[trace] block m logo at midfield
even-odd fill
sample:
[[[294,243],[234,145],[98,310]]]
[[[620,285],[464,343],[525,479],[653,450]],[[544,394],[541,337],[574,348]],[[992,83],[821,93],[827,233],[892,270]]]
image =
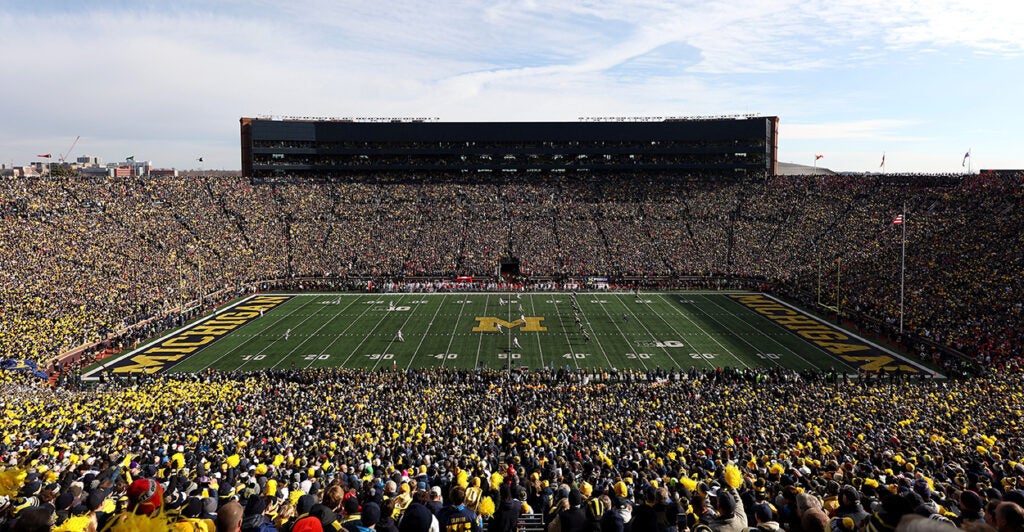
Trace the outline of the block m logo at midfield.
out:
[[[525,332],[543,332],[549,330],[542,324],[544,317],[526,317],[510,322],[494,317],[475,317],[478,325],[471,330],[475,332],[498,332],[498,324],[507,329],[519,327]]]

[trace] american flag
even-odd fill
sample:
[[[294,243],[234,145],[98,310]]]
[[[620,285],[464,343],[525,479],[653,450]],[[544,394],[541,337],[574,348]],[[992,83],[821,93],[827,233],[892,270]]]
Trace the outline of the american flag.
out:
[[[895,225],[902,225],[904,222],[904,215],[902,214],[897,214],[893,220],[892,224]]]

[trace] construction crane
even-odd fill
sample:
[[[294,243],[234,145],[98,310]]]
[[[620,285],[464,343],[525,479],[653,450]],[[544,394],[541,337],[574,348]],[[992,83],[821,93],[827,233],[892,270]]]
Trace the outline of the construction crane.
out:
[[[59,160],[60,163],[64,163],[66,158],[71,152],[77,144],[81,136],[76,136],[76,138],[72,144],[67,151],[60,155]]]

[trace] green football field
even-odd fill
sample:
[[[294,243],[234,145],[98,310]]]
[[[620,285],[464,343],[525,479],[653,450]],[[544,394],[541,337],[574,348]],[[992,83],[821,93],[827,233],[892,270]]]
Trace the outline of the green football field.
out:
[[[90,369],[84,377],[95,380],[101,372],[123,375],[139,373],[222,371],[330,367],[360,368],[389,371],[438,366],[461,369],[522,367],[649,369],[740,367],[775,367],[828,370],[832,368],[852,375],[860,370],[918,373],[929,369],[894,352],[764,294],[740,292],[684,292],[474,293],[432,294],[260,294],[239,300],[181,329],[106,360]]]

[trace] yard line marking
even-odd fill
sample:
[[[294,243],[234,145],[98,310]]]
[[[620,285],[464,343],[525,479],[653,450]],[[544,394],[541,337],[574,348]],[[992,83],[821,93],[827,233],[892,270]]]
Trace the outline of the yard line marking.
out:
[[[705,335],[705,336],[713,341],[726,353],[746,368],[751,367],[745,363],[723,344],[713,335],[707,332],[688,315],[684,313],[676,306],[669,301],[672,308],[681,316],[682,316]],[[663,294],[659,296],[667,300],[669,299]],[[709,360],[708,363],[714,366]],[[670,325],[675,332],[675,328]]]
[[[406,370],[410,368],[413,361],[419,355],[420,349],[428,335],[430,329],[444,304],[447,295],[442,295],[440,304],[438,304],[432,317],[427,326],[427,328],[420,336],[420,340],[416,347],[406,366]],[[396,361],[394,365],[398,365]],[[410,317],[411,319],[411,312]]]
[[[310,334],[306,335],[302,335],[296,334],[297,337],[302,336],[306,337],[299,342],[286,354],[278,359],[274,365],[282,361],[291,357],[298,349],[304,345],[329,323],[330,319]],[[321,315],[315,311],[299,322],[293,329],[297,328],[311,319]],[[319,296],[309,296],[310,301],[297,309],[299,311],[311,304],[317,301]],[[234,371],[240,371],[249,361],[244,360]],[[260,354],[276,342],[271,342],[260,351]],[[298,314],[290,313],[288,317]]]
[[[355,322],[357,320],[350,320],[349,325],[339,334],[335,334],[333,340],[317,355],[322,355],[342,337]],[[364,296],[356,295],[353,301],[347,305],[337,313],[328,321],[332,322],[360,300]],[[361,317],[373,307],[368,306],[358,315]],[[279,363],[284,361],[288,357],[284,357],[277,361],[271,368],[272,369],[276,367]],[[306,366],[307,370],[318,359],[314,357]]]
[[[566,338],[566,345],[571,354],[575,355],[575,351],[572,346],[572,342],[569,336],[569,333],[561,314],[558,310],[558,301],[557,297],[552,297],[552,304],[555,308],[555,312],[558,317],[563,333]],[[554,363],[554,358],[553,356],[552,367]],[[558,293],[554,293],[553,296],[558,295]],[[572,358],[575,362],[575,357]],[[578,368],[578,361],[577,366]]]
[[[381,317],[371,330],[363,334],[363,337],[346,358],[340,367],[346,368],[350,367],[349,362],[368,340],[373,336],[375,332],[388,317],[388,312],[383,312]],[[382,356],[386,353],[386,348],[382,354]],[[371,296],[374,297],[381,297],[379,296]]]
[[[594,339],[597,343],[597,347],[601,349],[601,354],[604,355],[604,360],[608,363],[608,367],[615,367],[611,364],[611,360],[608,356],[608,353],[601,344],[601,340],[598,336],[593,324],[590,319],[590,317],[585,312],[583,316],[587,319],[587,325],[594,334]],[[618,324],[608,311],[608,306],[599,302],[598,305],[604,313],[611,321],[615,325],[615,329],[620,336],[625,340],[627,345],[631,345],[630,342],[623,333],[623,329]],[[647,370],[647,363],[638,358],[645,371]],[[579,310],[583,310],[583,306],[581,305]]]
[[[406,327],[415,313],[411,307],[405,320],[399,328],[399,331]],[[395,344],[395,336],[392,337],[385,349],[385,353],[390,350],[391,346]],[[378,358],[374,363],[370,370],[375,370],[383,358]],[[404,296],[399,295],[398,298],[399,304]],[[421,336],[421,340],[420,344],[422,344],[422,338],[426,335],[426,330]],[[417,309],[422,305],[416,305]],[[397,360],[393,363],[397,366]],[[414,297],[422,294],[416,294]],[[415,350],[413,354],[415,357]],[[436,317],[436,310],[435,315]]]
[[[704,299],[730,315],[740,320],[741,323],[752,329],[761,336],[766,338],[780,347],[809,365],[817,369],[824,369],[817,364],[803,357],[798,353],[768,334],[762,333],[759,328],[748,322],[745,317],[734,313],[713,300],[712,296],[706,295],[699,295]],[[751,347],[756,352],[761,352],[758,348],[750,342],[745,339],[738,333],[707,312],[701,310],[704,314],[735,334],[745,343]],[[752,314],[765,321],[770,321],[742,306],[739,307],[743,310],[745,314]],[[785,367],[779,360],[771,360],[778,366]]]
[[[478,335],[478,343],[476,355],[477,366],[478,365],[482,349],[482,343],[484,336],[484,332],[480,332]],[[486,312],[487,305],[489,305],[490,296],[489,294],[485,296],[485,302],[484,307]],[[452,341],[454,340],[454,329],[452,337],[449,343],[448,350],[450,351]],[[463,300],[462,307],[464,308],[466,302],[465,297]],[[461,307],[459,316],[461,317],[462,313]],[[442,368],[444,362],[442,360]],[[457,319],[456,324],[459,323]]]
[[[541,336],[538,334],[536,337],[538,345],[538,350],[540,358],[540,367],[543,368],[545,364],[545,360],[543,348],[543,344],[541,340]],[[530,294],[530,302],[531,314],[536,315],[537,313],[536,308],[536,304],[535,299],[538,294]],[[512,361],[510,356],[509,363],[509,367],[511,370],[512,366],[511,365]]]
[[[251,341],[255,341],[261,335],[258,333],[251,338],[251,339],[241,343],[235,347],[229,350],[219,357],[208,363],[198,371],[200,372],[211,367],[212,366],[229,355],[242,348]],[[289,313],[281,316],[273,322],[272,322],[270,326],[262,329],[261,332],[268,330],[283,321],[292,316],[294,312],[289,312]],[[262,354],[273,344],[268,344],[255,354]],[[296,311],[300,310],[311,303],[305,303],[299,307]],[[242,361],[242,364],[235,368],[236,372],[247,361]]]

